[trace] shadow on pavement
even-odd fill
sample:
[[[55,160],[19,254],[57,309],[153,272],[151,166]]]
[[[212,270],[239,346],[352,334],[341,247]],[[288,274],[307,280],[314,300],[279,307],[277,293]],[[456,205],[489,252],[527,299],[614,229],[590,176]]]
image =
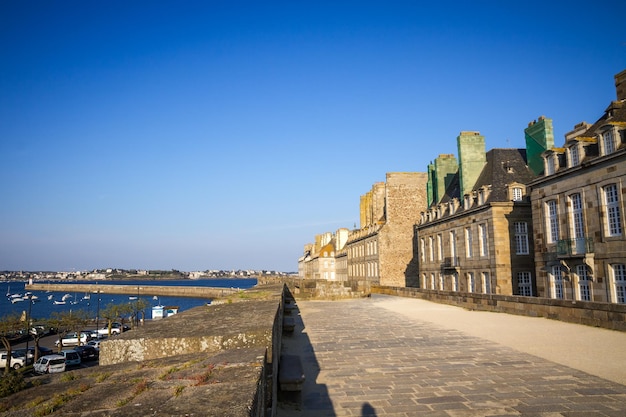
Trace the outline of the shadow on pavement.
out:
[[[283,334],[282,341],[282,352],[291,355],[299,355],[305,377],[301,392],[295,393],[289,393],[279,392],[279,401],[277,411],[277,417],[302,417],[307,416],[332,417],[336,416],[326,385],[317,382],[320,368],[313,346],[305,330],[306,326],[300,314],[297,305],[284,317],[293,317],[295,324],[294,332]],[[373,410],[369,404],[364,404],[364,411],[366,406]],[[290,296],[294,299],[291,293],[287,291],[286,296]],[[373,414],[362,414],[370,416],[377,415]]]

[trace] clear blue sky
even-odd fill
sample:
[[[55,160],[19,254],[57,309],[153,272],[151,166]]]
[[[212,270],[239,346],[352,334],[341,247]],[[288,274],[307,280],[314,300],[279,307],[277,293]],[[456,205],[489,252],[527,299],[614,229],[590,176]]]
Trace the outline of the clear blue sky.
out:
[[[425,171],[427,163],[441,153],[456,153],[456,138],[461,130],[477,130],[486,136],[487,147],[525,147],[523,129],[541,114],[554,119],[556,143],[579,121],[594,122],[615,97],[613,75],[626,68],[626,1],[450,1],[446,2],[206,1],[2,1],[0,7],[0,270],[81,270],[106,267],[193,270],[238,268],[295,271],[304,245],[317,234],[359,224],[359,197],[391,171]]]

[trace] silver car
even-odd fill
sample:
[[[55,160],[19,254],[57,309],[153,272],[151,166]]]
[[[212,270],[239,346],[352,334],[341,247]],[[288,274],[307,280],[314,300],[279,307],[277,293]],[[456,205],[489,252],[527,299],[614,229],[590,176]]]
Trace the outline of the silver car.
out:
[[[47,355],[42,357],[37,360],[33,366],[34,371],[41,374],[48,373],[58,373],[66,371],[66,362],[64,356],[54,354],[56,355]]]

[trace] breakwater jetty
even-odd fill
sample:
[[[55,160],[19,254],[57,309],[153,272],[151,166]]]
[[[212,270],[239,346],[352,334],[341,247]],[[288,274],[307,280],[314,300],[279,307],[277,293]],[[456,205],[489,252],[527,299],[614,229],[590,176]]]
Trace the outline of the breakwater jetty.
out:
[[[154,296],[170,296],[179,297],[202,298],[210,299],[227,297],[242,291],[236,288],[203,287],[193,286],[176,286],[140,285],[122,285],[100,284],[74,284],[42,283],[27,284],[25,288],[28,291],[49,291],[111,294],[123,294],[143,296],[147,295]]]

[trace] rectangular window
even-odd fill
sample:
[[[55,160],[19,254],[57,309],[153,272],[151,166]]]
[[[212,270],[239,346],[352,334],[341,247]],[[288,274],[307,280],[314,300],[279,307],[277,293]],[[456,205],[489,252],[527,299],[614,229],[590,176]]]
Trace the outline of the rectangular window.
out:
[[[569,148],[570,161],[571,167],[574,167],[579,165],[580,161],[579,154],[578,146],[577,144]]]
[[[551,280],[552,294],[552,298],[559,299],[564,299],[563,288],[563,279],[561,266],[553,266],[551,269]]]
[[[518,272],[517,276],[518,280],[519,295],[526,296],[532,296],[532,287],[531,272]]]
[[[455,258],[457,257],[456,242],[456,235],[455,231],[451,231],[449,234],[450,242],[449,241],[450,247],[450,256],[452,257],[452,261],[455,262]]]
[[[609,130],[602,134],[602,138],[604,149],[604,154],[606,155],[614,152],[615,150],[615,143],[612,130]]]
[[[433,290],[435,290],[435,274],[433,273],[431,273],[430,278],[430,288]]]
[[[626,303],[626,264],[612,264],[611,267],[613,275],[614,284],[615,290],[616,302],[622,304]]]
[[[619,198],[617,186],[616,184],[611,184],[603,187],[604,193],[607,218],[607,229],[608,236],[621,236],[622,232],[621,215],[619,205]]]
[[[438,234],[437,237],[437,253],[438,259],[440,262],[443,258],[443,236],[440,234]]]
[[[515,201],[522,201],[523,197],[523,191],[521,187],[513,187],[512,194],[512,200]]]
[[[453,287],[452,291],[459,291],[459,280],[458,273],[454,273],[452,276],[452,283]]]
[[[425,242],[424,238],[421,238],[420,241],[420,257],[422,262],[425,262]]]
[[[468,292],[472,293],[475,292],[475,285],[474,274],[473,272],[469,272],[467,273],[468,285]]]
[[[581,195],[580,193],[570,195],[571,208],[571,212],[572,230],[574,238],[584,238],[584,228],[583,207]]]
[[[432,262],[434,259],[434,251],[433,238],[434,237],[430,236],[428,238],[428,260]]]
[[[559,237],[558,213],[557,208],[557,200],[551,200],[546,203],[547,217],[548,243],[555,243],[558,241]]]
[[[444,290],[444,278],[443,274],[440,273],[439,276],[439,288],[440,290]]]
[[[546,162],[547,167],[546,168],[546,175],[551,175],[555,173],[555,164],[554,157],[551,155],[547,157]]]
[[[483,223],[479,225],[479,241],[480,245],[479,250],[480,252],[480,256],[487,256],[489,252],[488,247],[487,225]]]
[[[483,272],[482,275],[482,285],[483,293],[488,294],[492,293],[491,292],[491,287],[490,276],[489,272]]]
[[[466,250],[466,256],[469,258],[473,256],[472,245],[472,233],[471,228],[467,227],[465,230]]]
[[[591,301],[590,290],[590,283],[589,279],[586,265],[579,264],[576,268],[576,273],[578,278],[579,290],[579,299],[583,301]]]
[[[526,222],[514,222],[514,233],[516,253],[518,255],[529,255],[528,227]]]

